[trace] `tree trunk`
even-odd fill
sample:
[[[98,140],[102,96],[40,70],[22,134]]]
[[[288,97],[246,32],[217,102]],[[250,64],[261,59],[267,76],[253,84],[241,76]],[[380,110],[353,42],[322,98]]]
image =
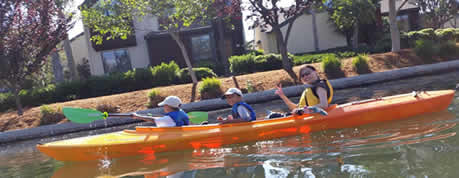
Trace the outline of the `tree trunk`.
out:
[[[191,101],[189,102],[194,102],[196,97],[196,88],[198,83],[197,78],[195,73],[192,69],[192,65],[187,51],[185,46],[182,40],[181,40],[178,32],[169,32],[169,33],[176,42],[178,45],[181,51],[187,65],[187,67],[190,73],[192,80],[193,83],[191,97]]]
[[[218,30],[218,46],[220,53],[220,61],[222,62],[224,69],[224,74],[226,75],[230,74],[228,56],[226,55],[225,48],[224,27],[223,20],[222,18],[218,18],[217,20]]]
[[[52,63],[54,78],[54,82],[56,83],[60,83],[64,81],[63,72],[63,71],[59,55],[57,51],[51,54],[52,59]]]
[[[281,55],[283,68],[289,75],[294,81],[296,83],[298,83],[298,79],[294,71],[293,70],[293,64],[291,60],[288,56],[287,47],[285,43],[284,42],[282,33],[279,27],[273,27],[273,32],[275,33],[276,39],[277,44],[279,49],[278,49]]]
[[[352,46],[354,49],[358,48],[358,42],[359,28],[359,24],[356,22],[354,26],[354,31],[352,39]]]
[[[395,0],[390,0],[388,1],[389,5],[389,21],[391,34],[392,48],[392,52],[396,52],[400,51],[400,34],[397,23],[396,18]]]
[[[67,35],[67,37],[64,41],[64,49],[66,54],[68,65],[68,66],[70,73],[70,80],[75,80],[77,79],[75,67],[75,62],[74,62],[72,50],[70,45],[70,41],[68,37]]]
[[[16,85],[14,89],[13,87],[14,97],[15,95],[15,100],[17,108],[17,114],[20,116],[24,115],[23,114],[23,107],[21,103],[19,95],[20,90]]]

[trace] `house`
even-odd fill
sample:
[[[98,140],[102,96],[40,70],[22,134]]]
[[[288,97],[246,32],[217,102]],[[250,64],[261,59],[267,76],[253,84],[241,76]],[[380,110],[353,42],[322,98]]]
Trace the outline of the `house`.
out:
[[[342,47],[347,45],[346,38],[344,35],[335,31],[336,27],[329,20],[329,16],[327,12],[321,12],[314,15],[310,13],[306,13],[299,17],[293,24],[287,47],[288,53],[299,54],[320,51],[338,47]],[[423,28],[421,15],[417,6],[409,2],[402,7],[397,15],[397,21],[400,32],[418,30]],[[268,31],[263,33],[258,26],[255,30],[254,40],[257,49],[263,49],[267,53],[278,53],[276,39],[273,32]],[[379,21],[376,25],[382,26],[382,19],[387,17],[389,11],[388,4],[388,0],[382,0],[380,3],[380,13],[376,11]],[[371,41],[372,31],[361,30],[359,34],[359,41]],[[457,17],[446,23],[444,27],[457,27],[458,18]],[[287,28],[287,23],[283,23],[281,29],[285,36]],[[396,0],[396,8],[400,7],[404,0]]]
[[[341,47],[347,45],[346,37],[335,30],[336,29],[333,24],[329,22],[329,16],[327,12],[322,12],[314,15],[310,14],[304,14],[298,17],[294,23],[291,30],[287,47],[288,52],[294,54],[311,52],[324,50],[332,48]],[[262,32],[258,26],[255,30],[254,42],[255,41],[258,49],[263,49],[265,53],[278,53],[276,40],[274,33],[270,32]],[[281,30],[284,36],[286,33],[287,25],[286,23],[282,25]],[[315,18],[315,25],[313,25],[314,19]],[[317,36],[313,34],[317,32]]]
[[[418,30],[422,28],[422,21],[419,12],[419,7],[418,7],[409,1],[408,2],[404,4],[402,8],[401,7],[399,11],[396,18],[399,29],[400,32],[404,32]],[[380,3],[380,7],[382,16],[388,16],[389,12],[389,0],[382,0]],[[395,0],[395,6],[397,10],[402,4],[403,4],[404,0]]]
[[[91,75],[102,75],[114,72],[125,72],[131,69],[158,65],[162,62],[174,61],[181,67],[186,67],[182,54],[175,41],[164,31],[160,27],[161,20],[154,16],[144,16],[141,20],[134,20],[132,24],[135,30],[132,35],[125,40],[118,39],[104,40],[102,44],[98,45],[90,39],[93,32],[85,26],[83,34],[79,35],[72,39],[72,48],[76,64],[81,64],[83,59],[87,59],[90,66]],[[186,29],[181,33],[181,37],[185,44],[194,66],[198,65],[202,61],[220,64],[224,58],[223,56],[228,56],[240,54],[244,52],[243,44],[244,40],[242,22],[240,18],[235,18],[230,21],[235,28],[229,29],[223,28],[216,23],[210,23],[204,26],[198,26]],[[219,40],[224,40],[225,51],[219,51]],[[96,0],[87,0],[82,4],[89,6],[95,4]],[[223,39],[219,39],[219,30],[223,30]]]

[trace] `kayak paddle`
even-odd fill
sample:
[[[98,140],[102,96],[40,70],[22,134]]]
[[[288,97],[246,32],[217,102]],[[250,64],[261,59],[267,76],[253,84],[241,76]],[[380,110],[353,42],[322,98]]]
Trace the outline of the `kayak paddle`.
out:
[[[100,111],[89,109],[77,108],[64,107],[63,112],[66,117],[67,118],[73,122],[78,123],[89,123],[98,120],[106,119],[108,117],[131,117],[135,116],[144,118],[148,119],[152,119],[153,117],[151,115],[147,116],[137,115],[139,114],[133,113],[129,114],[115,113],[100,112]],[[191,112],[187,113],[190,119],[190,122],[194,124],[199,124],[204,121],[208,121],[208,113],[206,112],[202,112],[194,111],[196,112]]]

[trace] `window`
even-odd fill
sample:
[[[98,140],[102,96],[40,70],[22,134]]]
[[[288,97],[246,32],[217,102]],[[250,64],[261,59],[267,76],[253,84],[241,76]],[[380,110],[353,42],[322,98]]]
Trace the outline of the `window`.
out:
[[[204,34],[206,35],[202,35],[191,37],[192,47],[192,51],[193,59],[196,60],[206,60],[212,58],[212,52],[210,42],[210,38],[209,34]]]
[[[404,32],[410,31],[410,28],[408,15],[399,15],[401,16],[397,16],[396,18],[399,29],[401,32],[406,31]]]
[[[121,50],[117,50],[102,52],[102,59],[104,67],[104,70],[106,74],[116,72],[126,72],[131,69],[132,69],[131,64],[128,53],[126,49],[119,49]]]

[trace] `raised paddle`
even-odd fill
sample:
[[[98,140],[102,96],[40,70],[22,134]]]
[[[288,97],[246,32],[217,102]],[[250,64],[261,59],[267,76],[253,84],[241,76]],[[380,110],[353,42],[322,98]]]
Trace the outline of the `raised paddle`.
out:
[[[106,119],[108,117],[133,117],[135,116],[143,118],[149,120],[153,121],[154,117],[151,115],[144,116],[136,113],[125,114],[119,113],[113,113],[101,112],[96,110],[79,108],[64,107],[63,112],[66,117],[67,118],[73,122],[78,123],[89,123],[98,120]],[[208,120],[208,113],[206,112],[202,112],[197,111],[193,112],[190,112],[186,114],[190,117],[190,122],[194,124],[199,124],[203,122]]]

